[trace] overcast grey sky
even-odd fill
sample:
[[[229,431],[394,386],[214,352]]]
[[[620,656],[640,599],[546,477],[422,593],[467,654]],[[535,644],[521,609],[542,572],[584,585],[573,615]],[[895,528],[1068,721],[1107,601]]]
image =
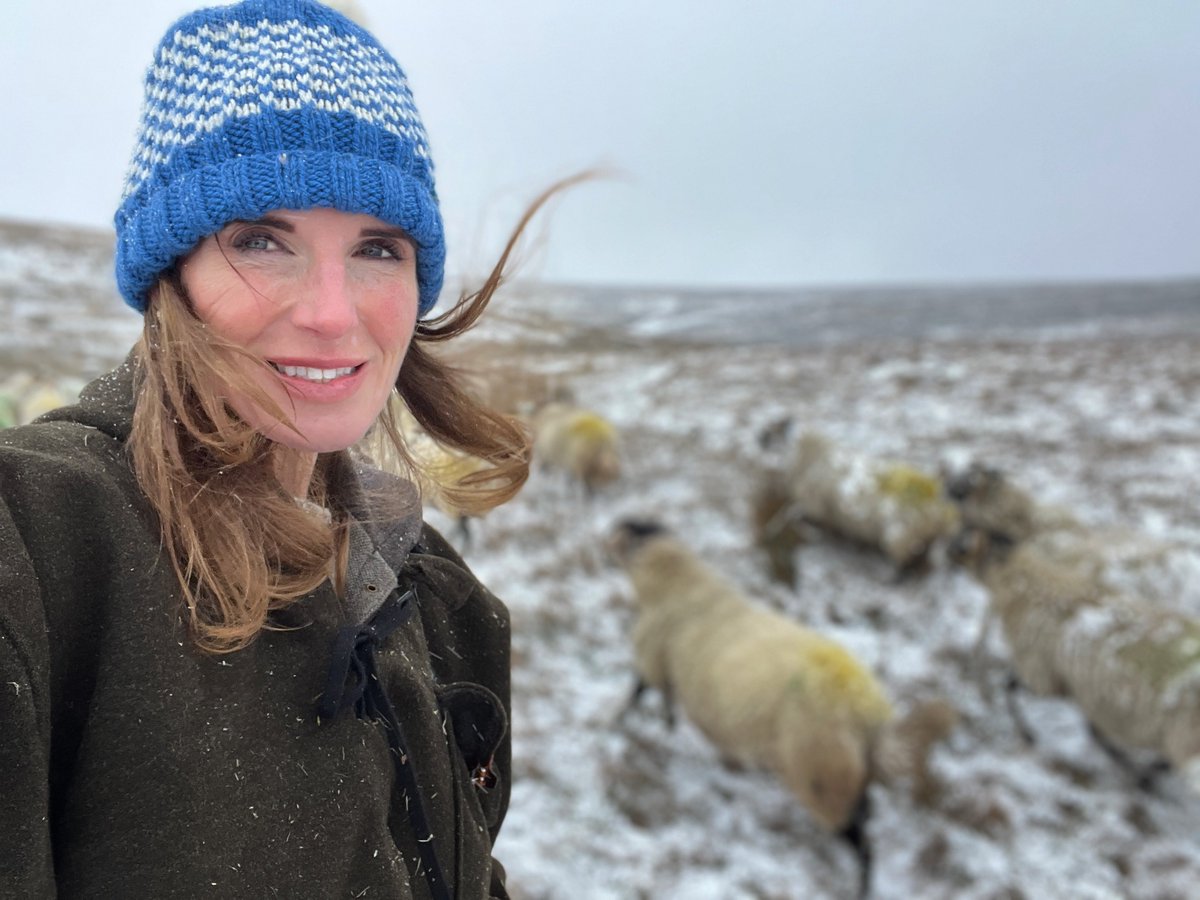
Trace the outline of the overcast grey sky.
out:
[[[1200,0],[607,0],[597,3],[568,0],[358,0],[371,27],[405,67],[430,135],[450,241],[451,273],[481,271],[524,202],[552,180],[598,163],[620,168],[624,178],[581,186],[557,203],[529,273],[564,280],[717,285],[1171,276],[1200,271]],[[7,8],[0,38],[1,216],[107,226],[118,197],[140,104],[140,80],[153,47],[171,20],[198,4],[183,0],[59,1],[18,0]]]

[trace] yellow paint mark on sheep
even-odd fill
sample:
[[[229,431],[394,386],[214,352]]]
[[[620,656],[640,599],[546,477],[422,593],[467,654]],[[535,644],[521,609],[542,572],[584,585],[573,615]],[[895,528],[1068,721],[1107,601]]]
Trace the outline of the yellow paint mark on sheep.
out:
[[[901,502],[912,504],[927,503],[935,500],[941,495],[941,486],[938,480],[909,466],[898,464],[886,467],[875,476],[880,493],[894,497]]]
[[[590,440],[614,439],[616,435],[615,428],[609,422],[597,415],[586,413],[581,413],[572,419],[569,429],[573,435]]]
[[[1198,637],[1199,630],[1195,626],[1182,629],[1180,633],[1165,639],[1148,635],[1122,646],[1116,653],[1117,657],[1144,675],[1154,689],[1162,689],[1175,679],[1195,672],[1200,663],[1200,641]]]
[[[891,715],[891,706],[874,675],[847,650],[834,642],[815,638],[804,654],[804,670],[796,673],[788,681],[787,689],[846,706],[871,719],[884,719]]]

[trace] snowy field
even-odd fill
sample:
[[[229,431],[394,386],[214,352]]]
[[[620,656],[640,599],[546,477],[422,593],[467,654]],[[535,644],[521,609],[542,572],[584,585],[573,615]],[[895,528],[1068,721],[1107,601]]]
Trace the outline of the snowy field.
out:
[[[631,684],[631,594],[623,574],[606,561],[600,547],[614,522],[627,515],[657,516],[753,596],[837,638],[874,668],[901,708],[913,699],[942,693],[960,709],[963,722],[931,759],[942,789],[930,806],[917,806],[901,788],[871,787],[874,814],[867,831],[876,862],[871,897],[1036,900],[1043,898],[1186,898],[1200,896],[1200,802],[1172,775],[1143,791],[1093,743],[1079,714],[1066,701],[1023,697],[1038,740],[1025,746],[1000,702],[984,702],[972,656],[987,597],[971,578],[938,558],[931,573],[896,583],[884,561],[831,540],[816,540],[800,548],[798,589],[773,584],[751,538],[748,497],[768,459],[758,445],[758,431],[784,415],[870,453],[902,459],[931,470],[978,459],[1006,469],[1019,484],[1089,522],[1127,527],[1164,545],[1156,567],[1122,575],[1156,601],[1200,613],[1200,289],[1175,285],[1161,315],[1082,318],[1069,324],[1038,318],[1009,331],[987,328],[1004,317],[1004,305],[971,308],[981,327],[945,329],[928,310],[893,335],[853,325],[893,308],[869,291],[838,303],[839,331],[823,340],[775,342],[714,340],[722,315],[736,335],[737,308],[710,293],[695,296],[689,313],[710,309],[708,329],[682,335],[670,325],[679,297],[589,318],[555,291],[514,289],[470,340],[471,356],[485,371],[504,370],[508,391],[533,383],[563,388],[613,421],[623,433],[623,479],[589,502],[550,472],[535,471],[521,495],[477,524],[467,562],[511,608],[514,627],[514,789],[511,809],[496,849],[518,900],[715,900],[855,897],[855,860],[845,845],[821,832],[769,775],[728,770],[686,720],[669,732],[652,702],[617,724]],[[13,238],[0,248],[0,295],[10,322],[0,377],[24,366],[44,377],[90,375],[122,357],[138,321],[114,299],[101,245],[89,250]],[[994,688],[1003,680],[1005,647],[996,633],[978,663]],[[781,301],[758,311],[786,320],[805,311]]]
[[[910,340],[801,350],[757,346],[604,344],[594,333],[586,345],[514,354],[525,365],[551,374],[622,428],[627,473],[618,486],[588,504],[549,474],[537,471],[520,497],[482,522],[468,561],[512,607],[516,648],[514,729],[516,768],[512,809],[497,850],[524,900],[547,898],[853,898],[855,862],[847,848],[818,830],[770,777],[724,769],[700,735],[686,724],[669,733],[650,704],[619,726],[613,723],[631,685],[630,591],[621,573],[607,565],[598,549],[612,523],[625,515],[657,515],[752,595],[834,636],[872,665],[901,707],[914,698],[943,693],[962,711],[963,723],[931,761],[944,790],[931,808],[917,808],[903,791],[872,787],[875,870],[871,896],[879,898],[1180,898],[1200,896],[1200,801],[1171,776],[1143,792],[1091,741],[1082,718],[1063,700],[1025,698],[1039,741],[1026,747],[1000,702],[1005,647],[996,633],[982,662],[998,702],[985,704],[970,666],[987,596],[967,574],[941,563],[928,575],[896,584],[885,562],[833,542],[817,541],[799,550],[799,590],[773,585],[751,539],[748,498],[765,460],[756,440],[759,429],[784,415],[869,452],[904,459],[929,469],[979,459],[1002,467],[1042,499],[1064,505],[1089,522],[1127,526],[1167,546],[1158,568],[1129,574],[1146,593],[1200,614],[1200,376],[1200,335],[1102,336],[983,343]]]

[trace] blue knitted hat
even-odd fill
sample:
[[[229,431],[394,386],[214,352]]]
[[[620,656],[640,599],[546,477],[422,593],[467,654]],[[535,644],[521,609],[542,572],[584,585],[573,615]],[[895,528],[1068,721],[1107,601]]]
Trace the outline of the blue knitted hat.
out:
[[[332,9],[311,0],[247,0],[233,5],[199,10],[178,20],[160,42],[145,80],[146,92],[136,143],[115,223],[117,283],[128,305],[145,311],[148,291],[177,258],[233,220],[253,220],[274,209],[326,207],[371,215],[405,230],[416,242],[420,316],[434,307],[443,281],[445,243],[426,135],[403,70],[369,33]]]

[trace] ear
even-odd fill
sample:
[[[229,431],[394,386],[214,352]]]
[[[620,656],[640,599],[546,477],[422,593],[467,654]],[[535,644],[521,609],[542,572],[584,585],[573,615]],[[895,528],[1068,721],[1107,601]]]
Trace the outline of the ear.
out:
[[[613,528],[605,544],[605,548],[610,558],[615,562],[623,565],[628,563],[632,554],[647,540],[657,535],[666,534],[668,530],[655,520],[645,519],[625,519],[618,522]]]
[[[657,521],[649,519],[631,519],[620,520],[615,529],[617,533],[636,539],[642,539],[667,532],[667,528]]]

